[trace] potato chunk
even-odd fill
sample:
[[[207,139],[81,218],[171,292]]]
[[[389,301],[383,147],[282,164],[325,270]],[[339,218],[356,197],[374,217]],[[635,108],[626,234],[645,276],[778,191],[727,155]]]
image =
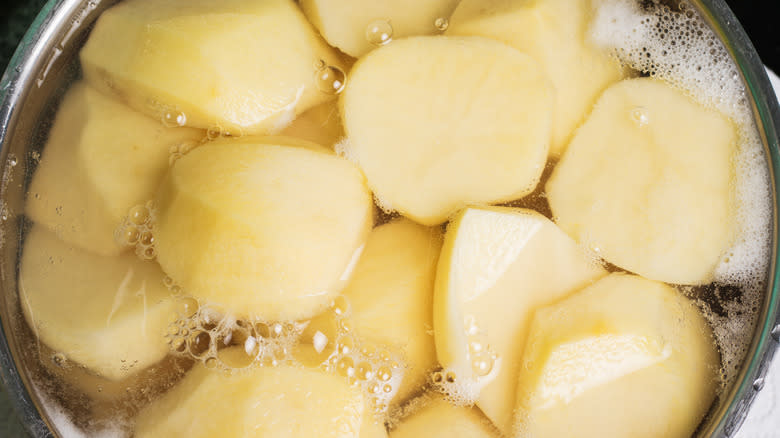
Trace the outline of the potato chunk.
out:
[[[37,169],[32,180],[26,205],[26,214],[34,221],[56,231],[59,237],[67,242],[100,254],[116,255],[123,249],[115,242],[114,231],[131,207],[152,198],[168,167],[170,146],[199,140],[205,136],[204,131],[187,128],[169,128],[105,96],[82,83],[77,83],[67,93],[60,107]]]
[[[624,75],[619,63],[607,53],[592,46],[587,42],[586,33],[590,17],[590,0],[544,0],[534,1],[512,0],[462,0],[451,17],[447,35],[469,35],[489,37],[508,44],[529,55],[537,61],[553,83],[556,93],[550,154],[558,157],[565,149],[573,131],[582,123],[602,91]]]
[[[532,191],[538,182],[546,160],[549,142],[554,92],[547,79],[531,58],[501,43],[478,37],[435,37],[410,37],[369,53],[353,67],[350,83],[341,101],[346,133],[349,139],[347,155],[356,161],[364,171],[371,187],[381,202],[420,223],[431,226],[442,222],[464,205],[505,201],[521,197]]]
[[[254,368],[246,371],[232,373],[208,368],[199,363],[181,382],[161,398],[147,406],[138,416],[134,437],[142,438],[184,436],[195,438],[218,437],[277,437],[300,438],[320,437],[327,438],[359,438],[364,408],[362,395],[358,389],[349,385],[343,378],[314,369],[297,368],[287,365]],[[244,354],[239,348],[233,353]]]
[[[498,438],[498,434],[492,427],[490,423],[479,411],[476,407],[461,407],[452,405],[440,397],[434,397],[409,417],[404,419],[399,425],[390,432],[389,437],[395,438]]]
[[[331,45],[354,57],[360,57],[377,46],[402,37],[434,34],[440,32],[435,25],[437,18],[448,18],[459,0],[428,0],[424,1],[408,0],[364,0],[357,4],[348,0],[301,0],[301,6],[305,14]]]
[[[166,331],[168,324],[176,318],[175,303],[162,281],[164,275],[155,263],[143,262],[131,254],[114,257],[99,256],[73,247],[59,240],[55,235],[39,225],[34,225],[26,237],[20,266],[19,291],[22,310],[29,325],[38,338],[55,352],[63,354],[66,359],[82,365],[101,377],[114,381],[123,380],[164,358],[168,350]]]
[[[576,243],[545,217],[531,210],[494,207],[483,209],[470,208],[458,215],[449,226],[439,262],[435,288],[434,319],[436,350],[441,365],[455,372],[456,382],[481,388],[476,403],[501,431],[507,435],[511,430],[517,379],[529,322],[536,308],[551,303],[587,285],[606,274]]]
[[[348,267],[363,244],[372,226],[371,196],[358,169],[350,163],[330,153],[299,147],[252,143],[249,138],[234,142],[224,140],[201,146],[178,160],[164,181],[156,199],[159,211],[153,230],[159,262],[165,272],[188,293],[238,315],[259,317],[272,320],[306,319],[323,310],[349,279]]]
[[[93,85],[116,93],[134,107],[160,119],[169,111],[189,126],[205,128],[218,125],[223,131],[262,134],[284,127],[294,116],[313,106],[333,98],[332,90],[322,91],[317,87],[317,64],[321,59],[327,65],[343,68],[340,58],[317,34],[292,0],[227,0],[215,2],[210,0],[178,0],[161,2],[156,0],[128,0],[116,5],[101,15],[81,53],[81,61],[85,76]]]
[[[515,437],[603,437],[605,429],[614,438],[690,437],[713,401],[717,386],[718,356],[711,330],[697,308],[677,291],[662,283],[624,274],[612,274],[569,298],[537,311],[531,326],[518,385],[518,426]]]
[[[736,150],[736,131],[731,121],[715,111],[700,106],[678,91],[659,81],[647,78],[624,81],[609,88],[599,100],[591,116],[577,133],[546,185],[550,206],[559,226],[581,243],[590,247],[606,260],[620,267],[651,279],[680,284],[705,284],[712,281],[714,268],[734,240],[734,169],[732,161]]]

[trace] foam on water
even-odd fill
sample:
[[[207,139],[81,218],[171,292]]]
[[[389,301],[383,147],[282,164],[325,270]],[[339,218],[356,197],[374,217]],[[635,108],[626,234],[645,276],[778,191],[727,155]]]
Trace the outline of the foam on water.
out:
[[[739,286],[743,293],[741,301],[722,303],[726,314],[722,316],[706,311],[722,353],[725,384],[735,376],[752,333],[763,291],[770,254],[772,211],[769,172],[763,148],[743,81],[726,48],[692,6],[682,3],[677,11],[657,0],[640,3],[634,0],[601,0],[595,3],[589,37],[593,43],[609,50],[626,66],[665,81],[681,90],[704,106],[716,109],[730,118],[738,128],[738,143],[735,155],[735,182],[736,228],[733,246],[724,254],[714,273],[715,284]]]

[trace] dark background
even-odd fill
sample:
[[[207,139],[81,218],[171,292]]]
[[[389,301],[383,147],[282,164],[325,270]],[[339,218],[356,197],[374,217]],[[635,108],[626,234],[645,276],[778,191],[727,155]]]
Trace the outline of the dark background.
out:
[[[780,5],[779,0],[726,0],[745,29],[756,48],[763,62],[776,72],[780,72],[780,34],[778,30],[780,23],[780,14],[775,13],[774,6]],[[37,13],[44,4],[46,0],[0,0],[0,72],[4,71],[8,62],[14,51],[18,42]],[[8,404],[4,390],[0,383],[0,437],[20,437],[24,435]]]

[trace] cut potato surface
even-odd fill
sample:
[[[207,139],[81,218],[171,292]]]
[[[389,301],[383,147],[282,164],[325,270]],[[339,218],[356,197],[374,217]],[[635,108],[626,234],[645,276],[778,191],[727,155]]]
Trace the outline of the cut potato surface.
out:
[[[591,7],[590,0],[539,0],[535,1],[513,0],[463,0],[452,15],[447,35],[469,35],[489,37],[510,45],[534,58],[553,83],[556,93],[550,154],[558,157],[565,149],[573,131],[582,123],[602,91],[623,76],[623,72],[617,60],[604,51],[591,46],[586,40],[586,30],[590,19]]]
[[[454,372],[457,384],[481,388],[476,404],[505,435],[511,430],[517,379],[529,322],[536,308],[553,302],[587,285],[606,274],[576,243],[545,217],[531,210],[499,207],[481,209],[469,208],[457,216],[449,225],[439,262],[435,288],[434,325],[437,356],[442,366]]]
[[[404,420],[388,434],[392,438],[495,438],[499,436],[490,423],[477,408],[454,406],[440,397],[435,397],[419,410]]]
[[[344,133],[336,99],[310,109],[297,118],[286,128],[278,134],[310,141],[332,149],[333,145],[344,137]]]
[[[332,154],[299,147],[253,143],[243,139],[237,142],[217,141],[197,148],[178,160],[164,181],[156,199],[158,208],[157,219],[153,230],[159,262],[165,272],[189,294],[239,316],[256,316],[270,320],[307,319],[323,310],[349,279],[349,268],[365,241],[373,222],[371,195],[359,170],[352,164]]]
[[[169,147],[182,143],[198,141],[206,135],[203,131],[189,128],[167,128],[158,121],[149,118],[103,95],[83,83],[77,83],[67,93],[60,107],[37,169],[32,180],[25,210],[31,219],[57,232],[58,236],[67,242],[100,254],[117,255],[123,248],[114,240],[114,231],[131,207],[152,198],[168,167]]]
[[[422,224],[431,225],[442,223],[460,208],[468,204],[500,202],[519,198],[531,192],[538,182],[546,160],[549,142],[554,92],[547,79],[531,58],[499,42],[477,37],[452,37],[434,36],[403,39],[369,53],[353,67],[350,84],[345,91],[341,102],[345,128],[349,141],[346,152],[363,170],[373,191],[381,203]]]
[[[326,45],[292,0],[227,0],[216,2],[208,0],[180,0],[161,2],[154,0],[129,0],[112,7],[101,15],[80,55],[85,77],[95,86],[116,93],[130,105],[157,118],[170,118],[175,122],[203,128],[217,126],[224,131],[262,134],[280,129],[305,110],[333,98],[334,89],[319,90],[317,83],[317,64],[321,59],[326,66],[343,67],[337,52]]]
[[[518,426],[514,437],[602,437],[606,429],[612,438],[647,438],[656,437],[689,438],[714,400],[719,360],[710,328],[696,307],[673,288],[661,283],[625,274],[612,274],[569,298],[537,311],[530,329],[518,385]]]
[[[169,349],[165,335],[169,323],[176,319],[175,303],[162,281],[164,275],[156,264],[141,261],[131,254],[114,257],[99,256],[73,247],[59,240],[57,236],[36,224],[26,236],[20,270],[19,289],[21,306],[28,324],[40,340],[55,352],[63,354],[67,360],[83,365],[99,376],[115,381],[125,379],[164,358]]]
[[[359,390],[351,386],[342,378],[319,370],[300,368],[284,365],[273,367],[260,367],[233,373],[207,368],[199,363],[180,383],[161,398],[149,405],[139,414],[134,435],[138,438],[184,436],[195,438],[204,437],[279,437],[300,438],[321,437],[336,438],[361,437],[361,425],[364,411],[363,398]],[[235,354],[246,354],[239,348]]]
[[[648,78],[623,81],[609,88],[600,99],[588,120],[578,131],[546,185],[550,207],[559,226],[582,244],[590,247],[608,262],[651,279],[680,284],[705,284],[711,282],[714,269],[734,239],[734,173],[733,160],[736,148],[736,132],[732,122],[713,110],[705,109],[665,83]]]
[[[328,42],[353,57],[360,57],[372,49],[398,38],[419,35],[432,35],[441,31],[435,26],[437,18],[448,18],[460,0],[428,0],[424,1],[406,0],[364,0],[357,4],[348,0],[301,0],[301,6],[308,19],[313,23]]]

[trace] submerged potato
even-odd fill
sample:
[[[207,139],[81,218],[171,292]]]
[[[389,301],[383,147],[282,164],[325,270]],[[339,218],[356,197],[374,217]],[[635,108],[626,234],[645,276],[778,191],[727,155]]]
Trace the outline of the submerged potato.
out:
[[[591,0],[547,0],[535,1],[513,0],[462,0],[451,17],[447,35],[469,35],[489,37],[505,43],[529,55],[537,61],[556,89],[556,94],[550,154],[557,157],[564,151],[573,132],[584,120],[602,91],[623,76],[619,63],[606,52],[593,47],[588,43],[586,35],[591,9]]]
[[[657,80],[647,78],[623,81],[609,88],[599,100],[587,122],[579,129],[546,185],[550,206],[559,226],[581,243],[590,247],[608,262],[651,279],[680,284],[705,284],[711,282],[714,269],[734,239],[734,166],[732,161],[736,150],[736,130],[731,121],[715,111],[700,106],[674,88]]]
[[[363,170],[373,191],[383,204],[422,224],[432,225],[441,223],[466,204],[499,202],[521,197],[532,191],[538,182],[546,160],[549,142],[554,91],[536,63],[529,57],[501,43],[478,37],[437,37],[410,37],[371,52],[354,66],[341,102],[345,128],[349,141],[346,152]]]
[[[93,374],[112,381],[124,380],[165,358],[169,348],[165,336],[168,324],[176,318],[175,303],[163,282],[164,275],[155,263],[143,262],[131,254],[112,257],[101,256],[77,249],[59,240],[56,235],[35,224],[26,236],[19,277],[20,304],[28,324],[39,339],[55,352],[63,354],[65,359],[84,366]]]
[[[223,131],[262,134],[283,128],[296,115],[313,106],[333,98],[334,90],[325,84],[325,93],[317,86],[317,64],[321,59],[325,65],[344,68],[336,51],[326,45],[292,0],[225,0],[216,2],[208,0],[178,0],[161,2],[156,0],[127,0],[109,9],[101,15],[80,55],[85,77],[95,86],[117,94],[130,105],[157,118],[169,116],[174,121],[201,128],[219,126]]]
[[[308,19],[313,23],[328,42],[353,57],[359,57],[376,47],[387,43],[391,40],[410,36],[434,34],[440,32],[436,25],[436,19],[447,18],[460,0],[363,0],[359,4],[349,0],[301,0],[301,6]]]
[[[662,283],[624,274],[612,274],[569,298],[537,311],[531,325],[517,389],[518,397],[516,437],[603,437],[606,429],[614,438],[687,438],[692,435],[715,397],[719,361],[711,330],[697,308],[676,290]]]
[[[364,412],[363,396],[358,389],[348,384],[343,378],[314,369],[297,368],[287,365],[253,368],[245,371],[232,373],[208,368],[199,363],[180,383],[161,398],[149,405],[139,414],[134,435],[139,438],[185,436],[194,438],[219,437],[273,437],[306,438],[314,437],[351,438],[369,437],[361,432]],[[223,354],[245,354],[240,348]]]
[[[301,147],[265,144],[244,138],[236,142],[225,140],[201,146],[178,160],[162,184],[156,199],[159,210],[154,230],[158,260],[164,271],[188,293],[240,316],[253,315],[272,320],[306,319],[321,311],[348,280],[349,267],[372,226],[371,196],[358,169],[350,163],[329,153]]]
[[[61,105],[30,186],[25,211],[32,220],[56,231],[58,236],[67,242],[100,254],[117,255],[123,248],[114,240],[114,231],[131,207],[152,198],[168,167],[170,146],[198,141],[206,135],[203,131],[187,128],[169,128],[109,98],[81,82],[74,85],[67,93]]]
[[[504,434],[511,432],[518,373],[526,341],[528,326],[534,311],[539,307],[556,301],[591,283],[607,273],[549,219],[531,210],[513,208],[493,207],[483,209],[469,208],[457,216],[449,225],[439,262],[435,288],[434,323],[436,350],[441,365],[456,373],[456,383],[481,389],[476,400],[479,407]]]

